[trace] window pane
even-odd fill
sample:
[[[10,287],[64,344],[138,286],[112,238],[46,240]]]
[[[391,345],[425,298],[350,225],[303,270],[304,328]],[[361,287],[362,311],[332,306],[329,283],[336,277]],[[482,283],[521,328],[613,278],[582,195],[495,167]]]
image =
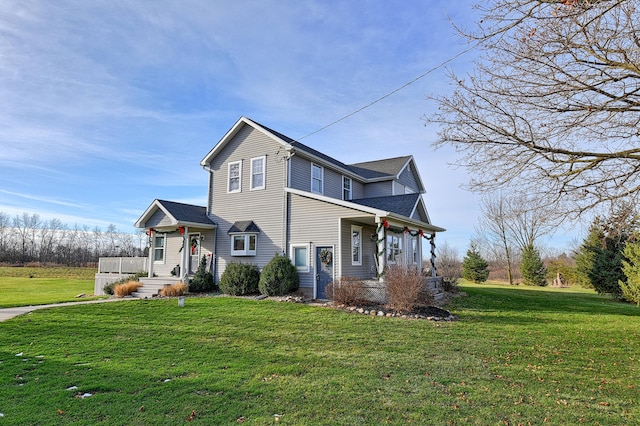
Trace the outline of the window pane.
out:
[[[164,247],[164,240],[165,242],[164,236],[156,236],[154,245],[156,248],[160,248]]]
[[[256,236],[254,235],[249,235],[249,251],[255,251],[256,249]]]
[[[234,251],[244,251],[245,249],[245,240],[244,236],[240,235],[236,235],[234,236],[233,237],[233,247]]]
[[[306,268],[307,266],[307,248],[305,247],[297,247],[295,248],[294,249],[294,258],[295,266],[298,268]]]
[[[322,180],[322,168],[319,166],[313,165],[312,168],[313,178]]]
[[[229,186],[228,191],[238,191],[240,188],[240,163],[229,164]]]
[[[264,186],[264,159],[262,158],[252,159],[252,188],[260,188]]]
[[[154,254],[154,261],[162,261],[164,258],[164,249],[160,249],[155,249]]]

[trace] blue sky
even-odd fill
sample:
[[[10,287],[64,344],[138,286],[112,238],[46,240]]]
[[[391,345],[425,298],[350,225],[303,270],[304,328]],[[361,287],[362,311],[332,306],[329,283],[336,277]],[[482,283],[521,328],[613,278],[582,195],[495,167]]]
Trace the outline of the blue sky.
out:
[[[134,232],[133,223],[155,198],[205,205],[207,177],[199,162],[242,114],[293,138],[301,138],[383,96],[467,48],[454,32],[448,19],[471,27],[477,16],[469,1],[364,1],[244,0],[120,1],[116,2],[2,0],[0,15],[0,210],[12,216],[23,212],[37,213],[44,219],[59,218],[64,224],[106,227],[112,223],[121,231]],[[414,154],[427,190],[425,200],[433,223],[449,230],[438,238],[464,253],[477,223],[478,197],[460,188],[467,178],[464,170],[451,167],[457,157],[451,150],[431,150],[438,129],[420,119],[438,107],[426,98],[450,89],[443,67],[369,108],[301,141],[346,163]],[[464,54],[447,66],[461,74],[471,69],[473,53]]]

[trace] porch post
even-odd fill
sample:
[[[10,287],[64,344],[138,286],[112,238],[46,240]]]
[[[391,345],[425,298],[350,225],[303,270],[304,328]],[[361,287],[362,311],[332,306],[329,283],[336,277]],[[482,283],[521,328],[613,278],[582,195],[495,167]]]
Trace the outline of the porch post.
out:
[[[180,270],[180,277],[185,283],[188,276],[188,261],[190,254],[190,248],[188,239],[189,231],[188,226],[184,226],[183,243],[182,248],[182,252]]]
[[[386,243],[385,238],[385,228],[382,222],[379,221],[377,231],[377,241],[376,246],[378,263],[377,261],[378,271],[377,269],[378,278],[380,282],[384,281],[383,274],[385,270],[386,262],[386,256],[385,247]]]
[[[152,278],[153,276],[154,251],[154,241],[153,230],[151,227],[148,234],[149,238],[149,243],[148,264],[148,278]]]
[[[432,278],[436,278],[437,274],[436,265],[436,253],[435,255],[436,246],[435,241],[436,233],[432,233],[431,236],[430,240],[431,254]]]

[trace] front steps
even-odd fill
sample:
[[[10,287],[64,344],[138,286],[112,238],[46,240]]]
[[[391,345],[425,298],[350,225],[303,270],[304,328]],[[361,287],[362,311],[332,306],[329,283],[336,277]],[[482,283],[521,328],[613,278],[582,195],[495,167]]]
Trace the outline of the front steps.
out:
[[[176,278],[155,278],[142,278],[138,281],[143,285],[137,291],[132,293],[131,295],[136,298],[141,299],[150,299],[158,296],[161,289],[165,287],[181,281],[180,279]]]

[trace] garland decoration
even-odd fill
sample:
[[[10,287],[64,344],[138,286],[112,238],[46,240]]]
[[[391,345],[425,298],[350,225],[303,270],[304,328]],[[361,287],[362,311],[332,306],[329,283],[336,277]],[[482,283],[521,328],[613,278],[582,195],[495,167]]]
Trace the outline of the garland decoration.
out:
[[[328,265],[331,263],[332,259],[332,252],[326,249],[322,249],[320,252],[319,256],[321,261],[324,265]]]

